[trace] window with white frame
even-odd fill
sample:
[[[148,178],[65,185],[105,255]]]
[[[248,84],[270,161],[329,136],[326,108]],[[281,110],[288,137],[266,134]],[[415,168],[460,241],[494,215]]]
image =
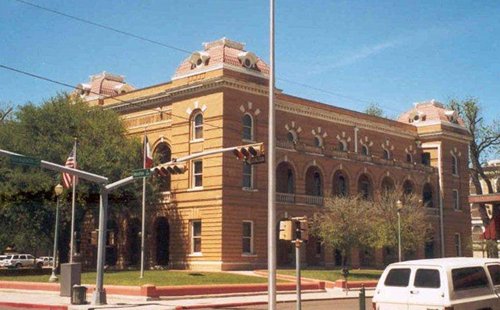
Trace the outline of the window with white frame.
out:
[[[453,191],[452,189],[453,201],[453,206],[454,210],[460,210],[459,194],[458,190],[454,189]]]
[[[242,187],[245,188],[249,188],[247,189],[253,188],[253,167],[247,163],[245,162],[243,162],[243,172]]]
[[[197,160],[192,162],[192,187],[197,188],[202,187],[203,185],[203,164],[202,160]]]
[[[243,127],[242,137],[244,140],[248,140],[253,141],[253,121],[252,117],[248,114],[245,114],[242,119],[242,123]]]
[[[252,254],[254,253],[253,236],[253,222],[251,221],[243,221],[242,226],[242,253],[245,254]]]
[[[455,155],[451,155],[451,166],[452,174],[454,175],[458,175],[458,161],[456,156]]]
[[[193,114],[192,121],[192,139],[195,140],[203,139],[203,115],[201,111],[198,111]]]
[[[456,256],[462,256],[461,238],[460,234],[459,233],[455,233],[454,238],[454,242],[456,254]]]
[[[202,224],[201,220],[192,220],[191,223],[191,253],[196,254],[200,254],[201,252],[202,238]]]

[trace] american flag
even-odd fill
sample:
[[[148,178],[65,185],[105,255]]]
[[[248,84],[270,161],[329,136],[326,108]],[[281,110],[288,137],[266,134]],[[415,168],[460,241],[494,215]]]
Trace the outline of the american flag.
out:
[[[76,156],[76,142],[73,148],[66,161],[65,166],[71,168],[75,168],[77,167]],[[63,186],[68,189],[73,186],[73,175],[72,175],[68,173],[63,173],[62,176],[63,182]],[[75,178],[75,183],[76,181],[76,176]]]

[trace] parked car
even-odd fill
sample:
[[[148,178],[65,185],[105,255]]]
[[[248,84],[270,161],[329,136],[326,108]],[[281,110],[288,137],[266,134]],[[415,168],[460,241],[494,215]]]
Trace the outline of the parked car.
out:
[[[445,310],[500,310],[500,259],[461,258],[450,258],[415,260],[391,264],[387,266],[378,282],[372,301],[374,310],[395,310],[399,309],[412,310],[422,309]]]
[[[10,268],[30,267],[34,267],[35,265],[36,260],[34,256],[30,254],[11,254],[13,255],[8,255],[6,259],[3,260],[0,264],[0,266]]]
[[[39,268],[48,267],[52,267],[53,265],[53,257],[45,256],[43,256],[36,259],[36,266]]]
[[[7,255],[0,255],[0,262],[7,258]]]

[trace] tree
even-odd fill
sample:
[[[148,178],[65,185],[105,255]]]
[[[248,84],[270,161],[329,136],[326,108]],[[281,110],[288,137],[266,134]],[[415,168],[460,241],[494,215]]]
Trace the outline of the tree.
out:
[[[481,109],[476,98],[468,98],[464,100],[452,99],[449,103],[449,107],[457,112],[464,122],[465,126],[470,132],[472,139],[469,145],[470,171],[471,180],[477,195],[485,194],[480,181],[482,179],[486,185],[487,193],[489,194],[494,193],[492,183],[488,176],[484,171],[483,166],[486,158],[491,154],[499,154],[500,144],[500,120],[493,120],[491,124],[486,124],[483,118]],[[490,219],[487,212],[485,204],[479,204],[479,210],[484,226],[488,227],[490,223]],[[493,218],[498,218],[500,215],[500,204],[495,204],[492,211]],[[488,252],[495,257],[498,257],[498,252],[496,249],[496,242],[490,244],[493,246],[489,246],[495,250]],[[499,231],[496,235],[500,235]]]
[[[384,113],[383,109],[376,103],[372,103],[368,105],[364,111],[365,114],[371,115],[373,116],[386,118],[386,116]]]
[[[426,220],[426,212],[417,196],[410,194],[404,195],[400,190],[384,191],[379,199],[373,203],[373,214],[375,241],[374,246],[378,248],[386,247],[394,249],[398,247],[398,200],[401,204],[400,216],[401,228],[401,245],[403,253],[415,253],[418,247],[428,240],[428,236],[431,230],[431,226]]]
[[[77,156],[79,168],[108,177],[111,182],[130,174],[131,169],[141,167],[141,147],[138,141],[127,137],[125,129],[117,113],[99,108],[90,108],[87,104],[65,94],[60,94],[44,102],[40,105],[28,104],[19,108],[13,116],[0,127],[0,148],[58,163],[64,164],[73,146],[74,137],[78,137],[78,147]],[[0,243],[0,250],[11,244],[15,244],[18,250],[35,252],[37,248],[44,248],[51,243],[55,218],[55,198],[53,192],[54,186],[61,181],[59,173],[37,168],[11,166],[7,158],[0,156]],[[123,212],[127,210],[140,209],[140,200],[137,196],[141,184],[133,184],[109,194],[110,212]],[[99,186],[81,179],[77,188],[77,226],[87,210],[97,209],[99,201]],[[68,225],[70,216],[71,192],[66,190],[62,197],[62,240],[69,239],[69,229]]]
[[[311,231],[313,235],[321,240],[327,248],[335,249],[339,250],[342,255],[342,263],[344,267],[350,259],[351,250],[354,248],[368,247],[373,244],[372,238],[371,211],[372,213],[371,203],[358,196],[352,197],[345,197],[333,197],[325,198],[325,211],[314,213]]]

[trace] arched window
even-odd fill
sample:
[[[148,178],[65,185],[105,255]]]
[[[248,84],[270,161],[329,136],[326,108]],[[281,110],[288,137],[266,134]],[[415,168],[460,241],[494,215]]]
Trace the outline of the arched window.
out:
[[[344,197],[348,195],[348,180],[345,174],[341,171],[337,171],[334,175],[333,180],[333,184],[332,193],[337,196],[341,196]]]
[[[383,159],[388,160],[390,159],[390,153],[389,151],[384,149],[383,152]]]
[[[288,130],[287,137],[287,141],[291,142],[295,144],[296,143],[298,138],[296,132],[292,130],[290,130],[289,132]]]
[[[315,196],[323,196],[323,191],[322,187],[323,185],[321,173],[317,167],[313,166],[307,170],[306,175],[306,195]]]
[[[500,193],[500,178],[497,178],[496,181],[496,192],[499,193]]]
[[[322,147],[323,146],[323,142],[321,137],[317,136],[315,136],[314,139],[314,146],[320,148],[318,147]]]
[[[451,166],[452,174],[454,175],[458,175],[458,161],[456,156],[455,155],[451,155]]]
[[[199,139],[203,139],[203,115],[200,111],[193,113],[192,122],[192,135],[193,140]]]
[[[430,208],[433,207],[433,198],[432,187],[429,183],[425,183],[423,187],[422,196],[423,205]]]
[[[167,143],[163,142],[160,142],[154,151],[154,156],[159,162],[161,164],[171,161],[171,151],[170,147]],[[171,189],[171,178],[170,174],[166,174],[168,175],[162,175],[159,179],[159,190],[162,191],[170,191]]]
[[[361,152],[361,154],[367,156],[369,155],[369,151],[367,146],[366,145],[362,145]]]
[[[412,155],[409,153],[407,153],[406,156],[406,161],[407,163],[411,163],[413,162]]]
[[[363,174],[359,177],[358,182],[358,192],[361,196],[362,198],[367,200],[372,199],[373,195],[372,184],[370,179],[367,174]]]
[[[347,150],[347,143],[344,141],[340,140],[338,143],[338,150],[341,151],[346,152]]]
[[[243,130],[242,134],[242,138],[246,140],[250,140],[253,141],[253,121],[252,117],[248,114],[245,114],[242,119]]]

